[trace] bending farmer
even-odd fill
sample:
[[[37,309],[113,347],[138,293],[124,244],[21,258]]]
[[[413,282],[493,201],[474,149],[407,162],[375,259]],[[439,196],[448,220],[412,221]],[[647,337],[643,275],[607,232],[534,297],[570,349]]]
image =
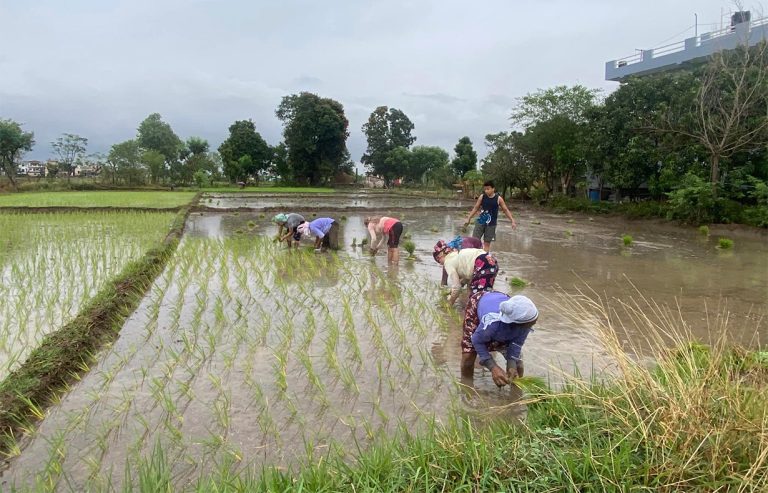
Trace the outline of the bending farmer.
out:
[[[385,217],[366,217],[364,223],[370,235],[370,251],[374,256],[383,243],[386,235],[387,239],[388,253],[387,257],[389,263],[397,263],[399,260],[399,244],[400,238],[403,232],[403,225],[398,219],[384,216]]]
[[[458,250],[466,248],[475,248],[479,249],[483,247],[481,240],[471,236],[466,237],[456,236],[458,237],[447,244],[453,249]],[[443,266],[442,273],[441,286],[447,286],[448,274]]]
[[[315,236],[315,249],[322,248],[323,252],[329,248],[335,250],[339,250],[339,225],[333,218],[319,218],[307,223],[305,222],[298,226],[298,230],[302,234]]]
[[[491,241],[495,241],[495,236],[499,207],[511,222],[513,229],[517,227],[515,220],[508,208],[504,200],[496,191],[492,181],[486,181],[484,184],[484,192],[478,199],[474,207],[470,212],[464,225],[468,226],[472,218],[479,210],[480,212],[473,230],[472,236],[483,240],[484,244],[484,249],[489,253]]]
[[[301,234],[298,230],[299,225],[306,222],[303,216],[295,213],[291,213],[289,214],[279,214],[273,217],[272,221],[278,224],[278,240],[281,242],[286,241],[289,248],[292,246],[292,239],[294,243],[297,248],[301,238]],[[283,235],[283,231],[285,228],[285,235]]]
[[[499,386],[507,385],[512,378],[524,376],[524,368],[521,356],[522,347],[537,321],[539,313],[533,302],[527,297],[520,295],[511,297],[501,292],[492,291],[478,293],[471,296],[466,308],[463,328],[461,372],[463,378],[473,378],[475,360],[479,356],[479,364],[490,370],[494,383]],[[497,365],[490,352],[505,350],[506,373]]]
[[[459,251],[452,249],[445,241],[439,240],[434,248],[433,257],[439,264],[443,265],[448,277],[448,285],[451,291],[448,297],[448,303],[452,305],[458,297],[463,283],[469,284],[470,295],[483,291],[492,291],[498,271],[498,265],[496,259],[484,250],[475,248],[466,248]]]

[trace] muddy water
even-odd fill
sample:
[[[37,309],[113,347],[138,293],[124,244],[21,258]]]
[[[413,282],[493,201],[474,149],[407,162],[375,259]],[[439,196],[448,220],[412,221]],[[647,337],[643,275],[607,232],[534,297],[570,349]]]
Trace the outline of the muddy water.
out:
[[[159,444],[173,463],[174,484],[180,488],[226,459],[242,464],[287,467],[310,456],[349,451],[399,427],[416,431],[433,417],[444,418],[454,406],[470,414],[492,409],[515,416],[520,408],[502,408],[520,396],[507,389],[496,389],[485,370],[476,369],[472,390],[456,385],[459,370],[460,306],[448,312],[438,308],[440,268],[430,257],[434,241],[458,235],[462,214],[410,211],[399,215],[417,247],[416,260],[402,260],[396,268],[387,266],[383,252],[373,259],[351,243],[365,237],[363,214],[351,213],[342,221],[338,212],[305,211],[307,219],[328,215],[340,217],[344,249],[337,258],[307,250],[289,251],[261,240],[276,231],[260,213],[199,213],[191,215],[185,239],[172,262],[123,329],[117,343],[48,416],[3,477],[3,484],[33,485],[48,481],[61,491],[121,487],[125,467],[133,468]],[[718,252],[715,238],[701,238],[695,230],[614,219],[560,216],[529,210],[517,211],[520,227],[514,232],[505,221],[500,224],[494,249],[502,267],[496,288],[512,292],[507,283],[514,275],[530,282],[521,292],[539,304],[541,317],[523,352],[528,374],[560,381],[559,369],[583,373],[611,371],[612,360],[598,342],[589,319],[577,320],[563,311],[556,295],[587,287],[611,300],[630,301],[644,295],[675,307],[696,337],[710,339],[719,313],[730,312],[732,337],[748,345],[759,341],[768,295],[768,247],[761,237],[733,236],[737,244],[732,252]],[[629,319],[621,336],[628,344],[642,343],[644,335]],[[621,235],[632,234],[634,246],[622,248]],[[52,473],[51,460],[58,457],[62,474]]]
[[[200,205],[213,209],[232,209],[236,208],[282,210],[320,209],[324,208],[337,211],[341,209],[375,209],[384,212],[390,209],[415,209],[429,207],[443,207],[454,208],[466,206],[467,202],[457,199],[426,198],[418,196],[396,195],[388,195],[380,193],[360,191],[334,194],[314,194],[300,195],[296,194],[278,195],[250,194],[246,193],[208,194],[201,199]]]

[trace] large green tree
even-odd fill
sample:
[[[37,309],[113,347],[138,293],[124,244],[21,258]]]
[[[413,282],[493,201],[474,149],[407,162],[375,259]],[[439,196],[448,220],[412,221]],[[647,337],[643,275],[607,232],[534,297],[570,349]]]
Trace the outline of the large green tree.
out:
[[[362,127],[363,132],[366,136],[367,142],[367,149],[360,160],[371,173],[381,176],[388,182],[400,175],[403,169],[398,169],[400,160],[388,156],[396,149],[401,148],[407,150],[417,140],[412,134],[414,125],[404,112],[396,108],[389,108],[385,106],[379,106],[371,114],[368,120]],[[402,150],[397,152],[402,154]]]
[[[455,156],[451,164],[455,173],[461,178],[469,171],[477,169],[477,154],[469,137],[464,135],[458,142],[454,149]]]
[[[143,164],[147,167],[150,175],[150,179],[151,183],[156,184],[162,179],[166,171],[165,163],[166,165],[166,157],[158,151],[153,149],[143,150],[141,159]]]
[[[142,160],[142,150],[136,140],[132,139],[113,145],[110,150],[106,162],[106,166],[113,184],[119,179],[130,185],[142,184],[144,182],[145,170]]]
[[[576,178],[583,176],[587,171],[585,138],[588,122],[588,115],[597,102],[599,91],[578,85],[572,87],[560,86],[531,93],[518,100],[518,104],[511,115],[512,122],[522,126],[525,130],[527,145],[530,155],[542,169],[549,192],[560,189],[563,193],[571,193]]]
[[[14,189],[17,189],[16,177],[17,167],[17,160],[26,152],[31,150],[35,142],[33,133],[24,131],[19,123],[9,119],[7,120],[0,119],[0,166],[10,181]]]
[[[339,172],[352,172],[346,145],[348,135],[348,123],[342,104],[332,99],[320,97],[311,93],[304,92],[284,97],[276,112],[277,117],[283,122],[284,129],[283,134],[288,153],[288,161],[293,171],[294,180],[313,185],[321,185],[327,183]]]
[[[254,123],[250,120],[240,120],[234,122],[229,128],[229,136],[219,147],[218,151],[221,156],[225,166],[225,174],[232,181],[245,179],[250,176],[258,179],[259,173],[268,169],[271,163],[272,151],[270,147],[257,131]],[[243,156],[248,156],[248,160],[242,160]]]
[[[180,154],[184,148],[183,141],[179,138],[168,123],[163,121],[161,115],[157,113],[153,113],[140,123],[138,129],[137,140],[142,149],[155,151],[164,156],[164,166],[169,167],[181,158]],[[165,169],[160,173],[151,173],[153,183],[162,178],[165,173]]]
[[[65,133],[50,144],[58,157],[59,166],[67,173],[68,182],[70,177],[74,174],[74,169],[76,165],[85,155],[87,149],[88,139],[75,134]]]
[[[484,176],[494,181],[497,188],[501,191],[502,195],[506,195],[508,188],[514,188],[519,189],[523,196],[527,196],[540,175],[538,169],[523,142],[525,138],[520,132],[498,132],[500,133],[486,135],[485,142],[489,151],[483,162],[482,169]]]

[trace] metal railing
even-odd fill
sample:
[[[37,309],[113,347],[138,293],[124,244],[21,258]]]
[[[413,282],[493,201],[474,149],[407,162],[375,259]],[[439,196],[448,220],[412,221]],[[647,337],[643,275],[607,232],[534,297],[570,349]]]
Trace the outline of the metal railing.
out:
[[[654,57],[662,56],[686,50],[686,39],[649,50],[639,50],[635,54],[617,59],[614,62],[615,67],[622,67],[642,62],[645,59],[644,54],[649,53]],[[735,30],[734,26],[729,26],[725,28],[701,34],[695,37],[695,46],[700,46],[704,43],[708,43],[721,37],[733,34]],[[768,17],[763,17],[749,22],[749,30],[768,24]]]

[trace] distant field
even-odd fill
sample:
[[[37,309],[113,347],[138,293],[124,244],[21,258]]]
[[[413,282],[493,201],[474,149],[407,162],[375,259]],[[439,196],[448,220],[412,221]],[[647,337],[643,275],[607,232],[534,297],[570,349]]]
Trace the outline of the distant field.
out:
[[[0,207],[126,207],[149,208],[168,208],[182,206],[190,202],[195,195],[195,192],[145,191],[67,191],[63,192],[35,192],[0,195]]]
[[[332,188],[312,187],[247,187],[243,188],[235,187],[211,187],[209,188],[203,188],[202,191],[207,192],[215,192],[266,193],[332,193],[336,191]]]

